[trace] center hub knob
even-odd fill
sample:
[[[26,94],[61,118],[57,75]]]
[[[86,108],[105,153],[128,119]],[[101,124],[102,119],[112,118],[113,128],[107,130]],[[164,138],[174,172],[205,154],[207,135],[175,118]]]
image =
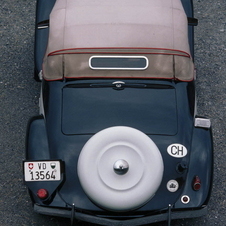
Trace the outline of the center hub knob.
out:
[[[123,175],[127,173],[129,169],[129,165],[128,162],[122,159],[118,160],[114,163],[113,168],[115,173],[119,175]]]

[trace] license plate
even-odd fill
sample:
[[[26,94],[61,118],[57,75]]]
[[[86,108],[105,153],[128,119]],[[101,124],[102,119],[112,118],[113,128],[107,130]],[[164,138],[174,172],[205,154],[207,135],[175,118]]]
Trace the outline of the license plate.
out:
[[[61,168],[60,161],[29,161],[31,162],[26,161],[25,163],[24,161],[24,171],[25,181],[57,181],[61,180]]]

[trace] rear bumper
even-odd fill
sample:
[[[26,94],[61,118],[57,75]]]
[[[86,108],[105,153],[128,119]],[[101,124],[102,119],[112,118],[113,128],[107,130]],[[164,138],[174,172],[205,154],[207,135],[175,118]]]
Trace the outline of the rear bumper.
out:
[[[128,225],[132,226],[148,224],[163,221],[167,221],[169,216],[169,214],[167,213],[163,213],[155,215],[142,217],[126,220],[117,220],[100,217],[86,214],[78,212],[75,212],[74,217],[78,220],[79,220],[92,223],[99,225],[124,226],[128,226]],[[62,217],[71,218],[71,211],[69,210],[58,208],[53,208],[40,206],[35,204],[34,207],[34,211],[40,214],[50,215],[55,216]],[[200,209],[175,211],[171,212],[171,219],[175,219],[190,218],[200,217],[206,214],[207,212],[207,207],[200,208]]]

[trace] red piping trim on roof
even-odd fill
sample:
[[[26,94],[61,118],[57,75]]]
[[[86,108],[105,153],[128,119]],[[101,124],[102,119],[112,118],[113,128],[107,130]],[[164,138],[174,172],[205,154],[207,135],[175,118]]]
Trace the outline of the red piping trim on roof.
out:
[[[60,79],[51,79],[53,80],[46,79],[44,78],[45,81],[57,81],[62,80],[65,78],[65,79],[140,79],[153,80],[155,79],[160,80],[164,79],[162,80],[172,80],[184,82],[190,82],[194,80],[195,79],[187,80],[181,80],[177,78],[171,77],[173,78],[167,78],[161,77],[163,78],[157,77],[153,77],[149,78],[145,77],[103,77],[99,76],[101,77],[65,77],[64,78]]]
[[[105,54],[156,54],[171,55],[175,55],[187,57],[192,57],[187,52],[179,50],[172,49],[158,48],[130,48],[132,47],[126,48],[128,47],[114,48],[104,47],[102,48],[75,48],[63,49],[55,51],[49,53],[48,56],[51,56],[63,54],[92,54],[96,53]],[[111,49],[109,50],[117,49],[124,50],[122,49],[141,50],[161,50],[174,51],[182,53],[183,54],[165,53],[150,53],[140,52],[142,53],[136,52],[101,52],[97,51],[99,52],[92,51],[88,52],[82,52],[62,53],[59,52],[63,51],[80,50],[90,50],[88,49],[92,50],[92,49],[96,50],[100,50]]]

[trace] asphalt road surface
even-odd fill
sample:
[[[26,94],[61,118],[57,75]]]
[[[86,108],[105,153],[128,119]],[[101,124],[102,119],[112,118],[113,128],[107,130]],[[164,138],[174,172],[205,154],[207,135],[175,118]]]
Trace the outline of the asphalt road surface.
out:
[[[33,212],[27,191],[22,180],[22,161],[24,157],[26,127],[28,119],[32,116],[38,114],[38,106],[39,84],[33,80],[33,55],[34,33],[35,5],[35,0],[0,0],[0,65],[0,226],[12,226],[16,225],[33,226],[38,226],[69,225],[69,220],[39,215]],[[222,226],[226,226],[226,115],[226,65],[225,61],[226,55],[226,0],[194,0],[195,11],[195,15],[199,20],[199,25],[195,30],[195,59],[197,70],[197,87],[198,111],[200,114],[211,118],[213,128],[215,165],[213,189],[209,205],[208,215],[195,219],[177,220],[172,222],[172,226],[188,226],[192,225],[199,226],[211,226],[215,225]],[[152,226],[161,226],[166,225],[165,223],[159,223]],[[81,223],[78,225],[91,225],[89,224]]]

